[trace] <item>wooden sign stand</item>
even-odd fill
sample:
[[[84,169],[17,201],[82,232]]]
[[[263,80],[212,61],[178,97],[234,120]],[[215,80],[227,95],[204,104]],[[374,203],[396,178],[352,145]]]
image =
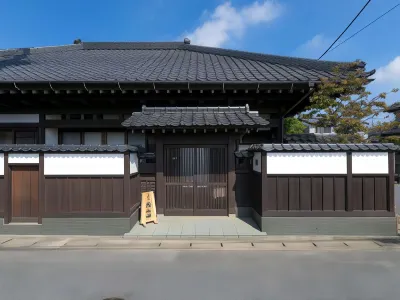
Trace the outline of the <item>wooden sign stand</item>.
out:
[[[154,192],[152,191],[150,192],[146,192],[142,193],[141,208],[140,224],[144,226],[145,227],[147,223],[152,222],[154,222],[154,224],[158,224],[158,220],[157,218],[155,201]]]

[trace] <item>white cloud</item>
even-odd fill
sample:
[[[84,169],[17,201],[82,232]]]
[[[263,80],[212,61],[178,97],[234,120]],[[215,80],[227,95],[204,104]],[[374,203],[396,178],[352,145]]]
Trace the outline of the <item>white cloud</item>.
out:
[[[396,56],[390,63],[385,66],[378,68],[375,75],[376,82],[380,83],[391,84],[395,84],[400,85],[400,56]]]
[[[227,42],[233,37],[240,38],[249,26],[270,22],[279,17],[282,12],[282,6],[274,0],[267,0],[263,2],[257,1],[248,6],[240,8],[233,7],[230,2],[227,2],[218,6],[210,16],[205,20],[203,24],[198,27],[192,32],[186,35],[194,44],[215,47],[221,46]]]
[[[303,44],[298,47],[295,51],[295,55],[298,56],[312,58],[317,58],[329,47],[331,43],[331,39],[327,37],[322,34],[317,34],[311,39],[307,41]]]

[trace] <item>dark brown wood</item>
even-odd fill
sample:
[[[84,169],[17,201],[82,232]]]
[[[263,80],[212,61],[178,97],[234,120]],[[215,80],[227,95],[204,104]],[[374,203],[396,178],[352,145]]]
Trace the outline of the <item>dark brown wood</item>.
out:
[[[269,177],[268,175],[267,180],[267,188],[268,198],[267,205],[262,209],[264,210],[276,210],[278,209],[277,202],[278,204],[277,193],[277,178],[275,177]],[[255,179],[254,182],[250,182],[249,184],[254,185],[259,184],[257,185],[262,185],[262,182],[257,182]],[[258,193],[253,196],[254,200],[255,199],[262,196]],[[259,212],[261,216],[261,214],[262,210]],[[256,192],[259,189],[255,189]]]
[[[300,210],[311,210],[312,208],[312,195],[311,182],[311,178],[307,177],[301,177],[299,178],[300,192]]]
[[[38,218],[38,223],[42,225],[42,216],[44,212],[45,199],[45,195],[44,166],[44,153],[39,153],[39,172],[38,177],[39,191],[39,195],[38,211],[39,209]]]
[[[311,183],[312,203],[312,210],[323,210],[323,181],[322,177],[312,177],[311,179]]]
[[[289,210],[296,210],[296,211],[300,209],[300,181],[298,177],[289,177],[288,182],[289,202]]]
[[[361,177],[353,177],[352,180],[352,187],[351,185],[352,193],[352,198],[351,196],[353,206],[352,209],[355,210],[362,210],[363,208],[363,178]]]
[[[164,175],[164,142],[163,137],[162,135],[158,135],[156,139],[156,192],[155,200],[157,208],[157,213],[162,214],[164,213],[165,204],[166,198],[165,193],[166,191]]]
[[[95,211],[97,212],[61,212],[55,213],[49,212],[45,212],[43,216],[45,218],[111,218],[126,217],[126,213],[122,212],[101,212]]]
[[[324,175],[323,180],[323,210],[334,210],[334,178],[332,177],[325,177]]]
[[[12,167],[11,178],[11,221],[15,222],[15,218],[19,218],[19,220],[26,218],[31,220],[33,217],[37,222],[39,214],[38,207],[39,209],[39,172],[38,167],[26,166]]]
[[[130,173],[130,153],[126,152],[125,154],[124,152],[124,170],[123,191],[123,199],[124,197],[123,211],[127,213],[129,212],[131,204],[131,194],[130,196],[131,190],[131,185],[130,180],[131,182]]]
[[[110,212],[124,212],[124,178],[119,176],[117,177],[70,177],[49,177],[45,177],[45,210],[43,215],[53,214],[54,215],[63,213]]]
[[[387,194],[388,196],[388,178],[386,177],[376,177],[375,180],[375,199],[374,197],[375,202],[374,204],[375,210],[390,210],[388,204],[389,204]]]
[[[337,210],[346,210],[346,177],[334,177],[334,209]]]
[[[394,212],[394,181],[395,157],[394,152],[390,152],[388,155],[388,161],[389,165],[388,168],[389,172],[388,189],[388,209],[390,212]]]
[[[352,154],[351,152],[347,152],[347,169],[346,188],[346,210],[348,211],[352,211],[354,206],[353,201],[353,194],[352,187],[353,189],[352,170]]]
[[[363,177],[363,191],[362,204],[363,210],[374,210],[375,187],[375,178],[367,177]]]
[[[38,143],[43,144],[45,144],[45,127],[44,123],[45,119],[45,114],[41,113],[40,112],[39,116],[38,137]]]
[[[154,163],[139,163],[139,172],[142,174],[151,174],[156,173],[156,164]]]
[[[396,213],[387,211],[357,211],[355,210],[350,212],[346,211],[290,211],[285,210],[281,211],[264,211],[263,214],[264,217],[394,217]]]
[[[267,156],[265,152],[262,152],[261,155],[261,212],[269,207],[268,183],[267,168]]]
[[[288,178],[286,177],[284,178],[277,178],[277,204],[278,210],[287,210],[289,209],[288,200],[289,195],[288,190]]]
[[[224,156],[227,157],[227,165],[228,163],[227,170],[228,174],[227,183],[227,188],[228,210],[228,214],[235,214],[237,209],[237,205],[235,195],[236,174],[235,170],[236,166],[235,155],[234,157],[234,152],[236,148],[236,135],[230,135],[227,149],[225,151]],[[219,156],[221,159],[222,157],[220,154]],[[224,170],[218,170],[220,172]]]
[[[3,195],[3,197],[0,197],[0,217],[3,218],[4,218],[4,207],[5,201],[7,201],[8,200],[6,196],[5,197],[7,190],[6,183],[3,175],[1,175],[0,178],[0,195]]]
[[[174,146],[165,146],[164,157],[164,169],[166,197],[165,215],[185,214],[190,215],[228,215],[228,209],[227,170],[228,159],[226,153],[226,147],[220,146],[183,146],[176,145]]]

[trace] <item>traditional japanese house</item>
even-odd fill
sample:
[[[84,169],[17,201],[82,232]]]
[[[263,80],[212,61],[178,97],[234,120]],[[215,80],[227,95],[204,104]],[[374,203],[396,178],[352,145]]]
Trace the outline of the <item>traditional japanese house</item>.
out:
[[[347,226],[336,226],[336,234],[395,234],[393,202],[393,145],[371,146],[320,146],[316,151],[313,145],[297,147],[284,145],[283,119],[304,109],[322,77],[330,77],[332,68],[339,63],[262,54],[192,45],[187,38],[184,42],[126,43],[92,42],[66,46],[4,50],[0,54],[0,233],[89,234],[124,234],[137,222],[141,191],[155,191],[157,213],[173,216],[254,216],[263,231],[272,234],[295,234],[289,225],[300,226],[298,233],[333,233],[329,228],[339,222]],[[352,177],[351,157],[354,151],[372,159],[378,154],[385,167]],[[291,173],[279,173],[279,165],[274,164],[272,178],[269,167],[270,153],[280,149],[296,155],[279,157],[285,171],[298,160]],[[313,173],[307,164],[312,164],[317,151],[319,168]],[[360,61],[358,67],[364,69],[366,64]],[[340,165],[334,170],[335,161]]]

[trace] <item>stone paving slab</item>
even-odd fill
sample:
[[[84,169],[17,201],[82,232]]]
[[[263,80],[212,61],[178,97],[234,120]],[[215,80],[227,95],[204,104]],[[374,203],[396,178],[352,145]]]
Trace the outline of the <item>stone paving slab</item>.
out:
[[[285,248],[282,243],[276,242],[267,242],[263,243],[253,243],[255,249],[264,250],[285,250]]]
[[[95,247],[99,244],[99,240],[95,239],[72,239],[63,246],[66,247],[83,247]]]
[[[16,247],[18,248],[23,247],[29,247],[38,242],[39,240],[40,242],[40,238],[13,238],[6,242],[5,242],[0,245],[2,247]]]
[[[131,248],[135,242],[136,244],[137,242],[137,240],[131,239],[125,239],[119,238],[121,239],[108,239],[100,240],[97,246],[98,247],[112,248],[114,247],[121,248],[119,247],[126,248]]]
[[[39,241],[31,246],[31,248],[57,248],[62,247],[68,243],[71,239],[69,238],[63,238],[65,239],[59,238],[50,238],[52,239],[47,239]]]
[[[249,250],[254,249],[254,247],[252,243],[228,243],[230,242],[226,243],[223,242],[223,249],[230,250]]]
[[[370,249],[375,250],[382,249],[382,247],[376,243],[372,241],[345,241],[346,244],[353,250],[361,250]]]
[[[347,250],[348,248],[348,247],[344,242],[340,241],[316,241],[318,242],[314,242],[314,243],[318,249],[325,250]]]
[[[312,242],[286,242],[282,243],[284,244],[286,250],[317,250],[317,249]]]
[[[208,243],[204,242],[205,243],[193,242],[191,246],[192,249],[220,249],[222,248],[221,243],[211,243],[213,242]]]
[[[176,240],[178,241],[162,241],[159,247],[162,249],[190,249],[191,247],[191,243],[188,241],[182,241]]]

